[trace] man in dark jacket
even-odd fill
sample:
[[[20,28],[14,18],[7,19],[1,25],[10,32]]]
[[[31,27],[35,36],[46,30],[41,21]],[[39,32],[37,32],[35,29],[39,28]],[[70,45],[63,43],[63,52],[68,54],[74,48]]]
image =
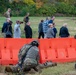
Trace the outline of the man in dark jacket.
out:
[[[60,29],[59,36],[62,37],[69,37],[70,35],[68,31],[67,24],[66,22],[64,25],[63,23],[63,25]]]
[[[11,22],[8,18],[5,23],[4,21],[4,23],[2,29],[3,36],[6,37],[7,30],[8,32],[9,30],[12,34],[11,24],[12,26],[12,20]]]
[[[41,35],[43,39],[44,38],[43,27],[43,20],[41,20],[40,24],[39,22],[38,30],[39,34],[38,39],[40,39]]]
[[[32,38],[32,28],[30,26],[30,22],[27,22],[24,28],[25,33],[25,37],[28,38]]]
[[[10,21],[8,27],[6,34],[5,32],[6,38],[12,38],[13,36],[12,27],[12,23],[14,22]]]
[[[2,29],[2,33],[5,33],[7,31],[10,20],[8,18],[5,23],[4,21],[4,23]]]

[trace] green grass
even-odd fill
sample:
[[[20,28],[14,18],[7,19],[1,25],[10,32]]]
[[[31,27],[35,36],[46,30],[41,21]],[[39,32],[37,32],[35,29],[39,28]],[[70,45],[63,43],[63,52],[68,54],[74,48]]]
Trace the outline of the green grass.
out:
[[[47,68],[42,70],[42,73],[40,75],[72,75],[76,75],[76,70],[74,68],[75,62],[71,62],[73,63],[67,63],[59,64],[58,62],[58,66],[54,67]],[[59,30],[61,26],[65,23],[68,23],[68,26],[69,32],[72,38],[76,33],[76,25],[75,27],[76,23],[75,17],[56,17],[55,21],[54,22],[56,23],[56,27],[58,31],[57,36],[58,38],[59,36]],[[37,38],[38,36],[38,25],[41,19],[44,19],[45,21],[45,17],[30,17],[31,26],[33,31],[33,38]],[[12,26],[14,27],[16,20],[21,20],[22,22],[23,18],[24,17],[13,17],[11,18],[13,22],[13,25]],[[4,21],[5,23],[5,18],[4,17],[0,17],[0,32],[3,25]],[[24,38],[25,37],[23,27],[24,29],[24,24],[21,24],[21,29],[22,33],[21,37]],[[39,75],[38,73],[34,74],[26,74],[29,75]],[[1,31],[0,33],[0,37],[2,37]],[[1,68],[1,70],[5,68],[1,67],[0,70]],[[10,75],[12,75],[11,73]],[[14,73],[13,75],[15,75]]]

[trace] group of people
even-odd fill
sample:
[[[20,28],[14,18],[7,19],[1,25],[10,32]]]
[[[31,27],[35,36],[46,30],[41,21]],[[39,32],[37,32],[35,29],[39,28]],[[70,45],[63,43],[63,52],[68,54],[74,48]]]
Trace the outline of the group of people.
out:
[[[38,38],[40,39],[41,37],[44,38],[56,38],[57,31],[57,27],[56,29],[54,21],[55,17],[53,15],[50,20],[50,17],[47,17],[46,20],[41,20],[40,24],[39,22],[38,30],[39,34]],[[60,28],[59,35],[61,38],[64,37],[69,37],[70,35],[67,27],[67,23],[64,23],[62,27]]]
[[[2,31],[4,37],[7,38],[21,38],[21,31],[20,26],[23,22],[25,26],[24,27],[25,37],[28,38],[32,38],[32,28],[30,26],[29,17],[29,13],[26,13],[28,14],[24,17],[23,21],[21,21],[17,20],[15,25],[14,26],[14,31],[13,33],[12,24],[13,22],[11,20],[11,9],[9,7],[8,9],[4,14],[5,18],[6,16],[6,20],[3,24]]]
[[[14,28],[14,32],[12,32],[12,24],[13,22],[11,20],[11,10],[9,7],[8,9],[4,14],[4,15],[6,18],[6,22],[4,22],[2,29],[3,36],[7,38],[13,38],[11,37],[16,38],[21,38],[21,33],[20,24],[24,23],[25,26],[24,27],[25,37],[28,38],[32,38],[32,33],[33,35],[32,30],[32,29],[30,25],[29,18],[29,13],[27,13],[23,19],[23,22],[22,22],[18,20],[17,20],[15,25]],[[55,28],[55,23],[54,22],[55,16],[50,17],[52,18],[48,17],[47,16],[46,20],[41,20],[41,21],[38,26],[38,31],[39,35],[38,33],[38,39],[42,38],[40,37],[45,38],[56,38],[57,30],[56,26]],[[69,37],[70,35],[67,27],[67,23],[64,23],[62,27],[60,28],[59,35],[61,37]]]

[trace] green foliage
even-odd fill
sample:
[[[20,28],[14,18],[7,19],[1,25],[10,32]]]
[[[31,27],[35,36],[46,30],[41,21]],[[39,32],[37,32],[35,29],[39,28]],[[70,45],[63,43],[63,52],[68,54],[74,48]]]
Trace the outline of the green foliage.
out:
[[[29,5],[34,4],[36,3],[32,0],[23,0],[23,2]]]
[[[5,9],[10,7],[10,3],[6,0],[0,0],[0,13],[2,13],[7,10]]]
[[[12,15],[15,16],[25,16],[26,13],[29,12],[31,16],[49,16],[57,14],[56,13],[65,15],[69,16],[72,15],[76,15],[76,4],[75,0],[39,0],[40,2],[38,7],[40,8],[37,8],[36,4],[36,0],[18,0],[20,1],[16,0],[19,2],[14,1],[11,3],[8,2],[8,0],[0,0],[0,5],[1,3],[0,7],[1,11],[0,9],[0,16],[2,14],[3,16],[3,14],[7,9],[8,8],[10,7],[12,10]],[[40,4],[41,2],[41,6]]]
[[[72,14],[75,15],[76,11],[76,7],[73,5],[67,4],[63,2],[59,3],[56,4],[57,11],[55,12],[62,13],[67,15],[71,14],[70,15]]]
[[[39,10],[38,8],[38,12],[40,15],[47,16],[54,15],[56,13],[56,9],[54,5],[48,5],[47,4],[43,5]]]
[[[27,15],[26,14],[28,11],[30,14],[30,16],[35,15],[36,11],[36,6],[34,5],[28,5],[24,7],[21,9],[20,17],[21,16]]]

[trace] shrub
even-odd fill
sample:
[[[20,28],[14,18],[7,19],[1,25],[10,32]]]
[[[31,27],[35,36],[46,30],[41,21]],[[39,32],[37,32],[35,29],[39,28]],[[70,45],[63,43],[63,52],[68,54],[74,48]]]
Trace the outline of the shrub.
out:
[[[54,5],[46,5],[48,4],[44,5],[40,8],[39,7],[38,12],[40,15],[47,16],[54,15],[56,13],[56,9]]]

